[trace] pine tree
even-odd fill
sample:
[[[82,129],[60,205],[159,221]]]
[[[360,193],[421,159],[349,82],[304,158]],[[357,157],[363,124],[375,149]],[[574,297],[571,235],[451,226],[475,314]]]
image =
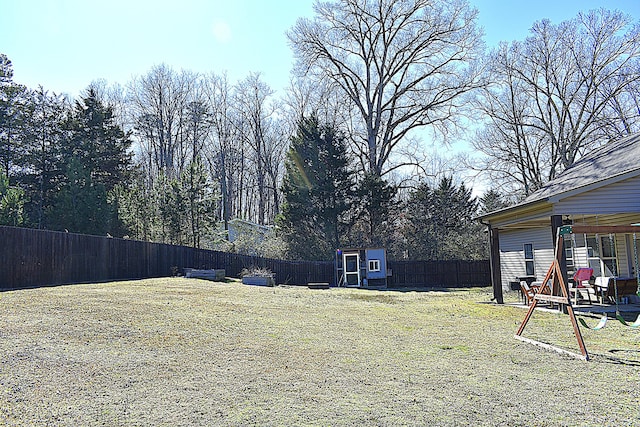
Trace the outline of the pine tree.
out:
[[[63,148],[62,155],[62,162],[67,163],[73,158],[78,159],[90,173],[94,183],[104,185],[106,192],[110,191],[118,184],[130,178],[132,167],[131,139],[117,124],[111,107],[103,104],[92,87],[87,90],[86,96],[76,103],[68,128],[71,136]]]
[[[9,179],[0,166],[0,225],[4,225],[19,226],[23,224],[24,218],[23,214],[24,210],[24,191],[19,188],[11,187],[9,184]]]
[[[494,189],[491,189],[486,192],[483,195],[480,199],[480,213],[487,213],[499,210],[507,207],[510,205],[503,195]]]
[[[388,247],[394,243],[393,232],[398,214],[398,207],[396,201],[397,188],[391,185],[378,175],[367,172],[359,183],[357,191],[357,203],[354,207],[355,215],[355,225],[352,237],[358,246]]]
[[[66,168],[60,160],[60,149],[65,143],[64,123],[69,113],[69,107],[65,98],[54,94],[50,94],[41,87],[35,91],[31,92],[27,106],[26,120],[23,139],[24,155],[21,160],[21,167],[16,179],[19,186],[24,189],[27,195],[27,200],[25,207],[27,225],[39,228],[46,228],[50,227],[48,214],[52,211],[57,193],[60,191],[62,183],[65,179]]]
[[[109,195],[119,183],[125,183],[130,179],[133,166],[129,149],[132,141],[115,122],[112,108],[103,104],[98,97],[94,89],[89,88],[84,98],[76,102],[74,109],[65,123],[63,144],[59,148],[58,169],[63,171],[61,181],[52,207],[48,213],[48,222],[52,228],[102,235],[107,233],[119,235],[125,233],[121,222],[118,218],[118,208],[110,204],[116,200]]]
[[[111,211],[112,207],[107,203],[107,194],[103,184],[93,182],[90,170],[78,159],[72,158],[67,165],[64,184],[56,196],[55,201],[48,216],[52,228],[60,230],[66,229],[75,232],[88,234],[103,235],[112,232],[110,220],[113,216]]]
[[[411,194],[407,203],[406,214],[407,223],[404,230],[409,257],[415,259],[449,260],[454,259],[481,259],[486,258],[486,247],[483,236],[483,228],[474,218],[478,209],[478,201],[471,195],[471,189],[467,189],[463,183],[456,188],[451,177],[444,177],[439,183],[437,187],[431,188],[427,183],[423,183]]]
[[[20,85],[12,81],[13,73],[11,61],[4,54],[0,54],[0,164],[8,178],[11,176],[14,169],[19,169],[22,153],[24,134],[24,130],[27,113],[28,92],[25,86]]]
[[[289,248],[289,256],[296,259],[311,259],[316,260],[331,259],[335,251],[343,241],[347,226],[345,216],[352,200],[353,192],[352,174],[349,170],[345,140],[341,134],[330,126],[319,124],[317,117],[303,118],[298,127],[296,135],[292,138],[285,164],[286,171],[282,187],[284,202],[277,223]]]

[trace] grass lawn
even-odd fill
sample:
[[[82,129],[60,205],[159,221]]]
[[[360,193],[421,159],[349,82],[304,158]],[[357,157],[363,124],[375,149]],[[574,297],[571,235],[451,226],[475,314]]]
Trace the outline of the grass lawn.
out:
[[[612,321],[601,331],[582,330],[593,361],[583,362],[520,342],[513,337],[526,312],[519,308],[490,304],[490,289],[420,292],[371,291],[352,289],[313,290],[291,287],[268,288],[176,278],[100,284],[75,285],[0,293],[0,424],[22,426],[227,425],[638,425],[640,418],[640,332]],[[523,335],[578,351],[567,316],[536,311]]]

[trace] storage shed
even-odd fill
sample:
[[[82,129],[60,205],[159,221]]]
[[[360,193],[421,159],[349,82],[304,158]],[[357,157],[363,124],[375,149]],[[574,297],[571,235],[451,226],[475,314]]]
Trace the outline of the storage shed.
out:
[[[337,249],[335,261],[336,267],[336,282],[339,286],[373,288],[387,288],[387,279],[389,272],[387,268],[386,251],[384,248],[351,248],[347,249]]]

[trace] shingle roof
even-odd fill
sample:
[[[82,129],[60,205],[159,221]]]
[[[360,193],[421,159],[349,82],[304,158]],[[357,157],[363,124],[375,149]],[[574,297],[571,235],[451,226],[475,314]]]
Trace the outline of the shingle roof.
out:
[[[530,195],[521,202],[515,205],[482,215],[478,218],[488,218],[495,214],[516,211],[525,206],[547,201],[554,196],[589,186],[596,183],[627,174],[633,171],[640,173],[640,132],[608,143],[586,155],[564,171],[557,177]]]
[[[640,134],[635,134],[608,143],[586,155],[563,172],[557,177],[527,197],[521,204],[525,204],[544,199],[596,183],[600,181],[640,169]]]

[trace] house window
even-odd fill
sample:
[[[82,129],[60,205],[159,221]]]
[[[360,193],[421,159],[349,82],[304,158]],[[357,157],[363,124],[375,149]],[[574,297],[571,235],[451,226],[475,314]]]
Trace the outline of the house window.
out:
[[[619,276],[619,271],[615,243],[615,237],[611,238],[608,236],[597,236],[593,235],[587,237],[587,249],[590,267],[594,269],[594,276]]]
[[[604,266],[604,270],[607,275],[615,276],[619,276],[619,270],[617,264],[617,260],[615,244],[615,238],[610,239],[608,236],[604,236],[600,238],[601,240],[601,259]]]
[[[532,243],[524,244],[524,249],[525,271],[525,275],[529,276],[533,276],[535,274],[534,261],[534,252]]]
[[[379,272],[380,270],[380,261],[376,259],[371,259],[373,260],[369,260],[369,271],[374,272]]]

